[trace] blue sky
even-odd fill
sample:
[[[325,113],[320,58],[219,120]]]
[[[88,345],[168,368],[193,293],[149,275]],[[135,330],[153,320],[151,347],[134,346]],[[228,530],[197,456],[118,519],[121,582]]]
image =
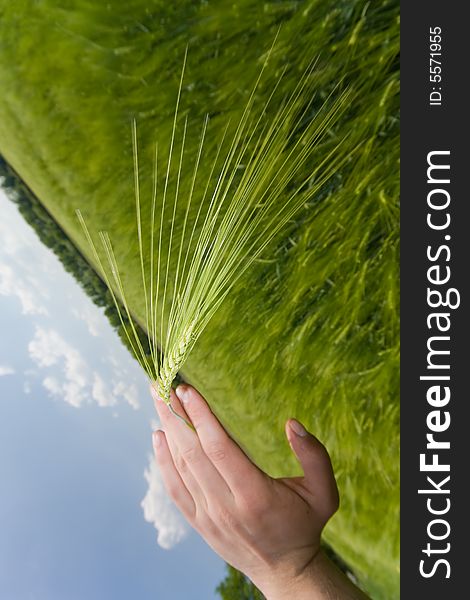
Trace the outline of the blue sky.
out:
[[[70,275],[65,272],[54,254],[40,243],[32,229],[23,221],[14,205],[0,191],[0,555],[0,599],[5,600],[116,600],[134,598],[138,600],[204,600],[218,597],[213,590],[225,575],[225,564],[185,522],[166,495],[151,455],[151,431],[158,425],[144,374],[123,346],[100,309],[93,304]]]

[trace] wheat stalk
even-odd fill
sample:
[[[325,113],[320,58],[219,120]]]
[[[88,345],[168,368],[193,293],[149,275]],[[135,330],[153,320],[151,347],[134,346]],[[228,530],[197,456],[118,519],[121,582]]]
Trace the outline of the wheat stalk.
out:
[[[208,116],[203,122],[197,154],[192,171],[180,239],[176,242],[174,233],[178,206],[183,200],[180,193],[187,131],[187,117],[184,123],[176,169],[175,191],[170,198],[170,176],[173,171],[178,116],[186,59],[185,55],[178,91],[162,194],[158,195],[158,148],[156,144],[150,222],[144,224],[149,231],[149,245],[150,269],[148,274],[145,267],[146,257],[140,195],[137,126],[134,119],[132,126],[135,202],[140,263],[150,355],[146,355],[134,326],[112,245],[107,233],[101,231],[99,235],[111,275],[104,266],[81,213],[77,213],[97,264],[111,293],[133,352],[162,399],[171,407],[170,394],[172,383],[204,329],[231,289],[286,224],[318,191],[348,157],[340,156],[341,139],[322,161],[311,168],[308,176],[296,181],[310,160],[314,159],[314,150],[332,128],[345,106],[349,95],[346,90],[333,102],[329,97],[314,119],[306,125],[301,135],[295,137],[297,124],[305,119],[311,104],[302,105],[302,98],[312,76],[313,64],[306,71],[293,92],[281,105],[269,123],[266,118],[266,110],[276,91],[280,78],[262,110],[257,113],[254,109],[255,94],[271,53],[271,48],[227,149],[226,142],[228,126],[224,130],[206,182],[199,182],[199,170],[208,129]],[[165,262],[163,256],[165,225],[170,214],[170,221]],[[198,204],[194,223],[190,226],[189,217],[196,195]],[[118,298],[130,323],[130,331],[125,325]],[[167,310],[170,282],[173,288],[171,303]],[[175,257],[177,265],[171,266],[171,259]]]

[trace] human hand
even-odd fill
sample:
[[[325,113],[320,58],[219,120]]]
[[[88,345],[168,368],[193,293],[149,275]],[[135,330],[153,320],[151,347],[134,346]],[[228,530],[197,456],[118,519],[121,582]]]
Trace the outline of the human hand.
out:
[[[165,431],[155,431],[153,441],[157,460],[167,491],[188,521],[223,559],[247,575],[270,600],[297,596],[297,600],[304,598],[364,598],[363,594],[353,595],[351,585],[320,551],[320,538],[323,527],[338,508],[339,496],[329,456],[323,445],[298,422],[292,419],[286,423],[287,438],[304,471],[303,477],[273,479],[256,467],[225,431],[200,394],[192,386],[182,385],[170,393],[173,409],[194,425],[194,431],[174,416],[152,387],[155,404]],[[341,595],[331,595],[329,590],[345,592]],[[337,578],[342,578],[335,588]]]

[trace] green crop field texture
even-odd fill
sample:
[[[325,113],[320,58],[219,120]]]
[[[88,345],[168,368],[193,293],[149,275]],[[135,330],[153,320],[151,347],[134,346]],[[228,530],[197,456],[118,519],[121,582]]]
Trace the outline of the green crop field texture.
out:
[[[247,0],[210,2],[147,0],[95,2],[91,0],[0,0],[0,152],[92,263],[92,256],[74,211],[79,208],[94,235],[102,228],[109,232],[132,312],[141,325],[146,323],[135,215],[131,122],[137,119],[142,207],[144,229],[150,213],[155,140],[159,149],[159,187],[163,184],[178,86],[186,47],[189,46],[176,139],[181,140],[184,118],[189,118],[185,154],[188,166],[183,171],[179,195],[187,196],[205,114],[211,116],[200,169],[201,181],[206,181],[225,126],[233,132],[280,25],[280,32],[256,95],[256,105],[262,108],[283,69],[287,69],[265,118],[269,121],[284,94],[292,91],[312,59],[318,59],[304,102],[314,99],[306,118],[313,118],[326,97],[350,90],[348,107],[321,142],[310,160],[320,162],[341,139],[339,154],[343,166],[304,207],[236,285],[199,340],[184,369],[182,375],[200,389],[233,436],[261,467],[276,477],[300,472],[283,434],[285,419],[296,416],[325,443],[332,455],[342,498],[341,509],[325,530],[325,538],[348,563],[374,598],[398,599],[399,503],[399,472],[398,89],[398,5],[396,1],[315,0],[292,2]],[[184,202],[176,211],[175,240],[181,233]],[[176,167],[171,170],[169,197],[175,192]],[[197,202],[188,218],[195,219]]]

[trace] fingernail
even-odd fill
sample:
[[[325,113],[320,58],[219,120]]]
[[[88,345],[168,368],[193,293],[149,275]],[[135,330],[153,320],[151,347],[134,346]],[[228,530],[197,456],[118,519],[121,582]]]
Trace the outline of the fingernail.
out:
[[[154,449],[159,447],[161,443],[161,439],[159,434],[159,430],[155,430],[157,431],[154,431],[152,437]]]
[[[183,404],[187,404],[188,403],[190,394],[188,393],[188,389],[183,385],[179,385],[176,389],[176,394],[179,399]]]
[[[289,422],[289,425],[292,431],[297,435],[301,437],[305,437],[308,433],[304,426],[301,423],[295,419],[291,419]]]

